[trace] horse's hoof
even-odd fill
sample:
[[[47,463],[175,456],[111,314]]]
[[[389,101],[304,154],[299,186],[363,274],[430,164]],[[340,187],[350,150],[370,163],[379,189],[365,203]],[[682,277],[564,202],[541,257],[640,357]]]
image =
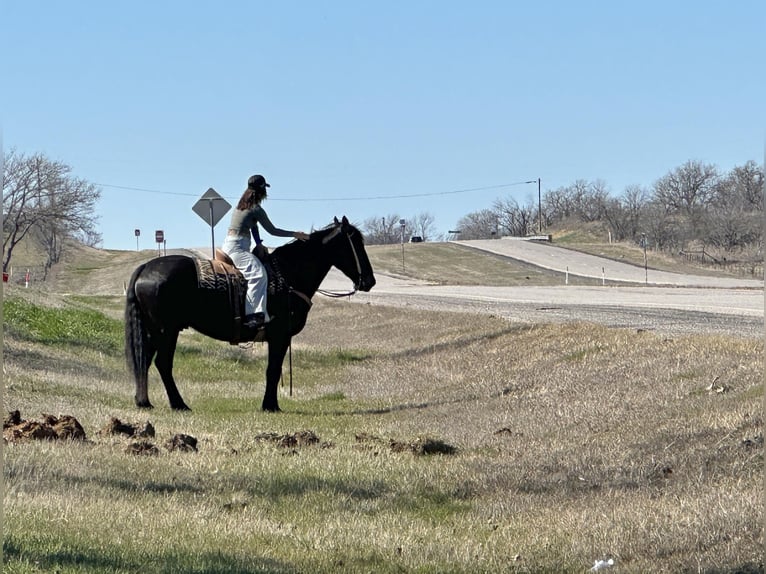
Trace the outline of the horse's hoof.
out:
[[[136,400],[135,403],[138,409],[152,409],[154,408],[152,404],[147,400],[148,401],[140,401]]]
[[[265,412],[270,412],[274,413],[281,412],[281,410],[278,405],[274,406],[270,406],[264,405],[263,404],[262,409]]]
[[[192,410],[184,403],[180,404],[182,405],[171,405],[171,408],[176,411],[185,411],[189,412]]]

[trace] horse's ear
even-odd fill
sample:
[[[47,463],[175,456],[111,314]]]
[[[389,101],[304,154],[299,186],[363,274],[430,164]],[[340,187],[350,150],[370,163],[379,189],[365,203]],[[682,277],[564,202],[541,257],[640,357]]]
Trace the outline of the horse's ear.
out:
[[[344,215],[342,218],[342,224],[347,226],[348,224],[349,226],[349,222],[346,216]]]
[[[335,225],[339,225],[340,223],[336,215],[334,218],[334,221]]]

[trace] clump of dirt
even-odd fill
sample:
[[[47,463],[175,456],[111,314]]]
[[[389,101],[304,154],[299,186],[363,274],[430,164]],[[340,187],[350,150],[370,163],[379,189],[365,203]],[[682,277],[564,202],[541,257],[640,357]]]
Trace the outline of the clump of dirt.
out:
[[[305,430],[294,433],[288,433],[283,435],[269,432],[261,433],[255,436],[255,441],[265,441],[275,443],[278,447],[285,448],[292,448],[308,446],[319,444],[323,448],[328,448],[333,445],[328,442],[322,443],[317,435],[312,430]]]
[[[198,452],[197,445],[197,438],[184,434],[175,434],[170,440],[165,443],[165,448],[171,452],[177,451],[184,452]]]
[[[3,429],[4,442],[14,443],[29,440],[87,440],[83,427],[75,417],[68,415],[56,416],[42,413],[42,421],[24,420],[19,411],[15,410],[8,413],[4,420]],[[102,436],[109,435],[123,435],[135,440],[126,447],[126,453],[140,455],[160,455],[160,449],[147,439],[155,437],[155,427],[149,422],[135,425],[123,422],[113,416],[97,434]],[[164,444],[167,451],[197,452],[197,439],[189,435],[177,434]],[[303,437],[304,442],[310,439]]]
[[[402,452],[410,452],[418,456],[438,454],[449,455],[456,454],[457,450],[454,446],[448,444],[441,440],[428,437],[419,437],[411,441],[398,441],[393,439],[385,440],[379,437],[365,433],[360,433],[355,437],[358,444],[366,446],[372,444],[387,444],[391,452],[399,453]]]
[[[441,440],[428,437],[419,437],[411,441],[403,442],[392,440],[389,442],[392,452],[411,452],[416,455],[431,455],[435,454],[452,455],[457,452],[456,447],[448,444]]]
[[[29,440],[76,440],[85,441],[87,437],[83,427],[75,417],[68,415],[62,415],[58,417],[48,414],[42,414],[42,421],[34,421],[21,419],[20,411],[10,411],[4,420],[3,431],[4,440],[11,443]]]
[[[154,443],[147,439],[154,438],[156,434],[154,426],[148,421],[142,424],[133,424],[124,422],[113,416],[97,434],[102,435],[122,435],[132,439],[145,439],[143,440],[135,440],[126,447],[125,453],[136,455],[148,455],[152,456],[159,455],[161,451]],[[163,445],[169,452],[198,452],[196,437],[180,433],[175,435]]]
[[[126,449],[125,452],[129,454],[138,455],[144,455],[155,456],[160,454],[159,450],[154,444],[149,441],[143,440],[145,441],[136,441],[129,444]]]
[[[129,437],[150,438],[155,436],[155,430],[152,424],[148,421],[141,426],[122,422],[117,417],[112,417],[106,425],[102,429],[98,431],[98,435],[124,435]]]

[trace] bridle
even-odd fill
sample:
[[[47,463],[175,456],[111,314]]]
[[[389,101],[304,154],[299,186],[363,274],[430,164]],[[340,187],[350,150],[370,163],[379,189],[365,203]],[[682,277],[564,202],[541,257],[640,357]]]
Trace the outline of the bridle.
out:
[[[354,283],[354,287],[353,290],[346,292],[334,292],[321,289],[317,289],[317,292],[327,297],[334,298],[350,297],[356,293],[358,289],[358,283]],[[346,234],[354,259],[358,276],[358,281],[361,281],[362,272],[359,258],[356,249],[352,240],[352,234],[346,232]],[[342,230],[343,225],[338,225],[335,229],[322,239],[322,243],[324,246],[340,234]]]

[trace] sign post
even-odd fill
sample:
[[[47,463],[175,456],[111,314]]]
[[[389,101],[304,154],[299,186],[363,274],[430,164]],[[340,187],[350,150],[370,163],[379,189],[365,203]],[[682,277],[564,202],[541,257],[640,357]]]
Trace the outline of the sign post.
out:
[[[211,258],[215,258],[215,248],[214,227],[220,220],[230,209],[231,205],[212,188],[209,188],[192,207],[192,210],[211,226]]]
[[[139,243],[140,229],[135,229],[135,234],[137,247],[136,250],[139,251]]]
[[[165,241],[164,234],[163,230],[156,230],[155,233],[155,240],[158,246],[158,256],[162,255],[162,251],[161,246],[164,242]]]

